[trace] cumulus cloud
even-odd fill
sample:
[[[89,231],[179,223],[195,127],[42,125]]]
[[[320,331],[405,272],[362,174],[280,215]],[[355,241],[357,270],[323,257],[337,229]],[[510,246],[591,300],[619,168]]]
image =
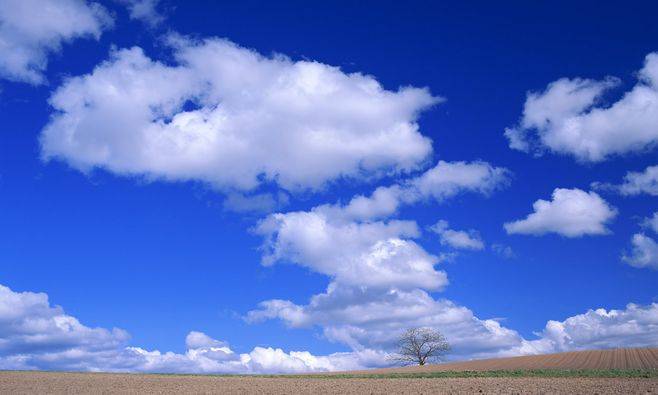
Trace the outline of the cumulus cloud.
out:
[[[214,339],[202,332],[192,331],[187,334],[185,342],[188,349],[196,349],[216,347],[219,348],[228,346],[225,342]]]
[[[444,271],[438,271],[434,267],[449,256],[444,254],[437,256],[428,253],[413,240],[419,236],[420,232],[415,221],[383,220],[395,213],[400,205],[414,203],[425,199],[444,200],[463,192],[474,192],[487,195],[509,183],[509,170],[494,167],[485,162],[448,162],[440,161],[436,166],[417,176],[391,186],[378,188],[369,196],[356,196],[347,204],[320,205],[308,211],[302,211],[272,214],[260,222],[252,231],[265,239],[262,248],[264,265],[270,265],[279,262],[294,263],[326,275],[342,285],[371,287],[381,289],[394,288],[404,290],[419,288],[434,290],[442,289],[448,283]],[[471,231],[471,240],[463,240],[459,235],[446,232],[446,240],[450,239],[456,246],[460,241],[462,248],[484,248],[483,243],[475,239],[476,235]]]
[[[271,214],[253,230],[263,237],[263,263],[287,262],[300,265],[329,277],[330,282],[325,293],[312,296],[309,305],[299,305],[287,300],[276,299],[263,302],[245,317],[251,322],[279,318],[292,327],[321,327],[325,338],[346,345],[357,351],[365,349],[390,350],[401,330],[412,326],[435,326],[445,332],[459,357],[492,355],[517,346],[521,339],[515,331],[502,327],[496,320],[480,320],[468,309],[447,300],[434,300],[427,290],[440,290],[448,284],[447,275],[434,267],[445,259],[445,255],[433,256],[413,241],[420,233],[415,221],[389,220],[382,219],[395,213],[399,204],[428,199],[443,200],[466,190],[488,194],[508,182],[507,171],[483,163],[441,162],[438,166],[419,176],[391,187],[379,188],[369,197],[357,196],[346,205],[322,205],[308,211]]]
[[[537,339],[527,341],[515,331],[501,326],[497,320],[479,320],[470,310],[447,300],[436,300],[420,289],[406,291],[375,289],[367,287],[348,287],[332,282],[325,293],[314,296],[308,305],[298,306],[289,301],[266,301],[248,316],[252,321],[277,317],[294,327],[320,326],[328,339],[349,345],[353,351],[317,356],[305,351],[286,352],[279,348],[257,347],[247,353],[235,353],[226,342],[217,340],[202,332],[192,331],[185,337],[187,349],[185,353],[163,352],[129,345],[129,335],[121,329],[89,328],[59,307],[51,305],[45,293],[17,292],[0,285],[0,369],[180,373],[292,373],[350,370],[386,366],[386,353],[395,343],[396,335],[410,325],[438,327],[446,333],[455,350],[453,358],[464,358],[551,352],[596,348],[654,346],[658,340],[658,304],[643,306],[629,304],[625,310],[595,310],[560,321],[549,321]]]
[[[651,237],[642,232],[633,235],[631,239],[631,249],[623,252],[621,257],[622,261],[636,268],[648,268],[658,270],[658,243]],[[644,228],[658,234],[658,212],[654,212],[651,217],[645,218],[641,221],[640,225]]]
[[[115,0],[127,7],[131,19],[140,20],[153,28],[163,22],[165,18],[158,10],[158,5],[160,4],[160,0]]]
[[[112,25],[112,20],[105,8],[96,3],[79,0],[3,0],[0,4],[0,76],[10,80],[25,82],[37,85],[46,82],[43,73],[46,69],[49,55],[60,51],[63,44],[81,38],[99,38],[103,30]]]
[[[317,209],[333,217],[339,217],[351,220],[369,220],[388,217],[396,213],[401,206],[412,204],[427,200],[442,202],[459,194],[468,192],[481,194],[486,196],[509,185],[512,172],[502,167],[495,167],[488,163],[480,161],[468,162],[459,161],[455,162],[439,161],[436,166],[415,177],[405,180],[398,184],[384,187],[379,187],[369,196],[358,195],[352,198],[347,205],[325,205]]]
[[[294,61],[282,55],[267,57],[226,40],[214,38],[195,43],[177,36],[168,40],[175,59],[174,65],[161,63],[148,57],[138,47],[114,51],[109,60],[97,66],[92,73],[70,79],[53,93],[50,102],[55,111],[50,122],[41,133],[41,146],[44,159],[57,158],[82,171],[100,168],[122,175],[140,176],[152,179],[201,181],[221,190],[250,191],[266,183],[273,183],[287,190],[315,189],[341,178],[373,177],[418,169],[432,150],[431,141],[420,133],[417,121],[420,112],[440,101],[425,89],[406,87],[393,91],[386,90],[371,76],[358,73],[347,74],[338,68],[312,61]]]
[[[571,189],[556,188],[553,192],[551,201],[537,200],[533,205],[534,212],[530,214],[524,219],[503,224],[508,234],[521,234],[542,235],[548,233],[556,233],[568,237],[580,237],[586,235],[600,235],[610,233],[605,225],[617,215],[617,211],[598,195],[594,192],[586,192],[577,188]]]
[[[646,56],[644,67],[638,72],[638,83],[619,100],[607,106],[603,103],[603,95],[613,88],[619,85],[619,80],[609,77],[600,81],[562,78],[549,84],[544,92],[532,92],[528,94],[521,120],[517,126],[505,130],[511,148],[539,154],[545,150],[575,156],[579,161],[596,162],[603,161],[614,155],[646,151],[654,148],[658,140],[658,53],[651,53]]]
[[[460,193],[473,192],[487,195],[509,183],[509,170],[494,167],[485,162],[448,162],[440,161],[437,165],[421,174],[391,186],[378,188],[369,196],[356,196],[346,204],[320,205],[310,210],[284,213],[275,213],[260,221],[253,231],[264,238],[262,263],[266,265],[282,262],[297,264],[326,275],[341,285],[404,290],[419,288],[431,290],[442,289],[447,283],[445,272],[436,270],[434,266],[447,259],[446,253],[436,256],[428,253],[413,240],[421,234],[415,221],[384,220],[396,212],[399,206],[429,199],[442,201]],[[459,240],[459,235],[446,232],[446,240],[450,239],[455,244],[462,241],[462,248],[484,248],[483,243],[475,239],[476,235],[471,232],[471,240]]]
[[[485,246],[478,232],[474,230],[462,231],[454,230],[449,228],[449,223],[444,220],[439,220],[437,223],[430,227],[430,230],[439,235],[441,244],[449,246],[453,248],[460,249],[481,250],[485,248]]]
[[[540,339],[529,342],[528,346],[533,347],[540,352],[556,352],[580,350],[631,347],[654,347],[658,342],[658,303],[653,303],[646,306],[628,304],[624,310],[610,310],[602,309],[590,310],[585,313],[570,317],[563,321],[548,321],[543,331],[539,333]]]
[[[404,289],[419,287],[431,289],[440,289],[448,283],[444,272],[435,270],[434,265],[438,263],[439,258],[428,253],[411,239],[419,236],[419,231],[415,222],[398,220],[361,223],[336,221],[317,210],[308,212],[277,213],[260,222],[254,231],[265,238],[263,263],[269,265],[279,261],[295,263],[331,277],[344,284],[384,287],[394,286]]]
[[[516,347],[522,339],[516,332],[503,327],[495,320],[480,320],[468,309],[447,300],[434,300],[426,290],[439,290],[448,284],[446,274],[433,268],[442,259],[429,254],[412,240],[420,234],[415,221],[385,220],[358,220],[353,217],[370,217],[370,215],[355,215],[350,206],[318,206],[307,212],[280,213],[271,215],[257,226],[255,232],[264,237],[263,252],[263,263],[267,265],[277,262],[291,262],[328,276],[331,280],[326,292],[312,296],[308,305],[299,305],[287,300],[274,299],[263,302],[246,316],[248,321],[255,322],[270,319],[280,319],[292,327],[320,327],[328,340],[344,344],[356,351],[365,350],[390,351],[399,332],[410,326],[434,326],[444,331],[456,350],[455,355],[466,357],[488,355]]]
[[[487,195],[508,185],[511,173],[507,169],[493,166],[486,162],[479,161],[473,162],[451,162],[439,161],[438,165],[409,182],[411,186],[422,198],[431,197],[438,201],[442,201],[465,191],[475,192]]]
[[[74,317],[67,315],[59,306],[51,306],[46,294],[27,292],[19,293],[0,285],[0,364],[3,368],[36,366],[47,369],[52,367],[52,360],[58,356],[63,359],[74,358],[76,353],[96,358],[102,358],[104,354],[121,347],[127,342],[129,336],[125,331],[118,329],[91,328],[83,325]],[[74,367],[77,361],[66,363]]]
[[[247,319],[253,322],[268,319],[279,319],[294,328],[320,327],[327,339],[350,346],[355,350],[366,349],[393,350],[398,336],[406,328],[419,326],[436,328],[444,334],[452,346],[451,359],[463,359],[548,353],[589,349],[655,346],[658,334],[658,304],[643,306],[629,304],[625,310],[591,310],[584,314],[574,316],[562,321],[549,320],[543,331],[537,333],[535,339],[526,339],[515,330],[502,326],[499,321],[492,319],[479,319],[470,309],[445,299],[435,299],[422,290],[402,291],[391,290],[387,292],[375,291],[366,288],[344,287],[334,282],[330,284],[326,292],[313,296],[307,305],[299,305],[283,300],[271,300],[260,303],[259,309],[249,312]]]
[[[646,194],[654,196],[658,196],[658,165],[656,166],[648,166],[643,172],[629,172],[625,175],[622,183],[618,185],[598,182],[592,183],[592,187],[596,189],[617,191],[623,195],[633,195]]]
[[[621,260],[634,267],[641,268],[649,268],[658,270],[658,243],[652,238],[642,233],[637,233],[632,236],[631,242],[632,246],[630,251],[623,254]]]
[[[365,349],[375,349],[392,350],[395,346],[397,338],[406,328],[418,326],[438,328],[446,336],[453,349],[452,358],[458,359],[494,355],[518,346],[522,339],[517,332],[504,327],[494,320],[483,320],[476,318],[471,310],[445,299],[435,300],[426,292],[420,289],[404,291],[395,289],[381,290],[359,287],[345,286],[336,282],[332,282],[325,293],[314,295],[308,305],[297,305],[289,301],[281,300],[273,300],[262,302],[259,307],[248,314],[247,319],[253,322],[268,319],[281,319],[289,326],[299,328],[318,326],[322,328],[324,336],[329,340],[345,344],[356,350]]]
[[[306,351],[292,351],[287,353],[281,349],[268,347],[255,347],[250,353],[236,354],[227,347],[216,347],[189,349],[183,355],[171,352],[148,351],[137,347],[129,347],[121,351],[120,355],[107,367],[102,367],[101,370],[110,371],[185,373],[209,373],[268,374],[318,372],[362,369],[368,366],[381,366],[383,354],[370,350],[364,350],[360,352],[353,352],[335,353],[325,356],[316,356]]]
[[[25,369],[133,372],[210,373],[290,373],[360,369],[371,366],[381,366],[384,356],[378,351],[366,350],[330,354],[326,356],[317,356],[305,351],[292,351],[287,353],[278,348],[256,347],[249,353],[237,354],[224,342],[212,338],[202,332],[192,331],[186,337],[187,352],[181,354],[170,352],[151,351],[128,345],[129,334],[121,329],[90,328],[80,323],[76,318],[66,314],[61,307],[51,305],[46,294],[29,292],[16,292],[0,284],[0,369]]]

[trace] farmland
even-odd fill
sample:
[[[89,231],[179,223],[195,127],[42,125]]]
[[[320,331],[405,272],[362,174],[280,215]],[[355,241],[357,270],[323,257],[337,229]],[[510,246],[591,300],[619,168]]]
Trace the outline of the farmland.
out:
[[[658,369],[658,348],[622,348],[610,350],[594,350],[570,352],[551,354],[489,359],[429,365],[423,366],[412,366],[399,368],[383,369],[364,371],[364,373],[417,373],[475,371],[523,370],[606,371],[618,370],[623,371],[649,369]]]
[[[310,393],[536,393],[658,393],[658,349],[619,349],[604,351],[588,351],[532,356],[493,359],[413,367],[302,375],[259,375],[255,376],[89,373],[0,371],[0,393],[44,394],[121,393],[159,394],[178,393],[268,393],[277,394]]]
[[[363,394],[404,393],[411,394],[446,393],[616,393],[620,394],[657,392],[658,388],[658,378],[576,378],[524,377],[416,378],[392,378],[290,377],[171,375],[134,374],[70,373],[35,372],[0,372],[0,392],[15,394],[42,394],[129,393],[152,394],[198,393],[277,394]]]

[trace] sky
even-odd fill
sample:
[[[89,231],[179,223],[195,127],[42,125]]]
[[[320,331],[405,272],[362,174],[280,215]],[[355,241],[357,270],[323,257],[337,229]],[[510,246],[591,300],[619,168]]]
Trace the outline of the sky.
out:
[[[218,2],[158,0],[0,0],[0,369],[218,373],[270,373],[340,370],[387,366],[397,336],[409,327],[428,327],[441,331],[452,345],[451,360],[608,348],[658,346],[658,162],[658,30],[655,3],[628,1],[622,7],[594,2],[507,3],[473,2]]]

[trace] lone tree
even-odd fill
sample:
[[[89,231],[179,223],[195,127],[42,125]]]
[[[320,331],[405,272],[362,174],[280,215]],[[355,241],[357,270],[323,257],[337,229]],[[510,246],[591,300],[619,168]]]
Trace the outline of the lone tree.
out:
[[[400,337],[398,341],[398,348],[396,353],[389,356],[389,359],[400,364],[417,364],[422,366],[429,362],[442,360],[445,354],[450,350],[450,346],[443,335],[437,330],[429,328],[411,328],[404,332]]]

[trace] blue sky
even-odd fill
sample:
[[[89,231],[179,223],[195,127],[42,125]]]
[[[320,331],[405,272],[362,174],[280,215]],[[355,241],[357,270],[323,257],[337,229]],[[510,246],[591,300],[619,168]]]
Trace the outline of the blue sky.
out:
[[[2,305],[10,307],[2,332],[10,347],[0,348],[1,366],[15,368],[218,372],[295,371],[380,366],[398,330],[411,326],[432,326],[443,331],[454,344],[453,359],[624,346],[658,345],[658,220],[653,221],[658,180],[654,148],[658,140],[658,69],[656,11],[651,2],[628,2],[622,7],[591,2],[517,5],[368,2],[235,2],[116,1],[104,2],[29,0],[0,2],[0,124],[0,277]],[[35,329],[26,324],[37,318],[54,324],[58,317],[76,318],[80,326]],[[381,210],[375,215],[350,210],[350,199],[360,195],[367,210]],[[82,340],[88,336],[114,357],[103,359]],[[370,196],[379,186],[394,205],[393,209]],[[41,329],[52,343],[34,344],[28,337]],[[47,12],[61,12],[74,22],[58,24]],[[532,205],[539,199],[547,201],[545,212]],[[64,356],[72,350],[85,351],[78,359]],[[47,350],[56,350],[57,359],[44,360]],[[421,305],[417,316],[406,314]]]

